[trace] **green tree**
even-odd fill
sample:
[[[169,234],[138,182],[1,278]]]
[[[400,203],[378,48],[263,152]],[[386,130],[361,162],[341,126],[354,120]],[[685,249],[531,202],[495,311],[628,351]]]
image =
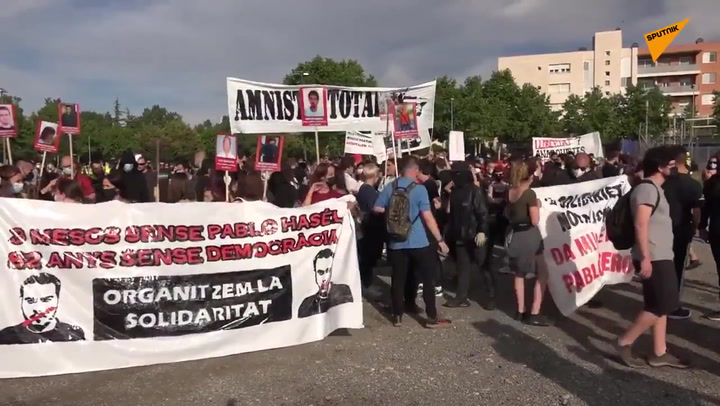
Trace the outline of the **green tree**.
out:
[[[461,94],[456,80],[445,76],[443,76],[437,79],[434,112],[434,117],[433,138],[440,140],[446,140],[450,131],[456,126],[455,129],[458,129],[457,124],[458,124],[457,109],[461,102]]]
[[[290,73],[285,76],[283,83],[289,85],[314,84],[356,87],[377,87],[377,81],[372,75],[368,74],[359,62],[355,60],[343,60],[337,61],[331,58],[322,57],[318,55],[311,60],[299,63]],[[289,134],[285,137],[284,156],[300,156],[314,159],[315,153],[315,144],[314,133],[301,133],[297,134]],[[319,134],[320,154],[342,155],[344,147],[344,133],[334,132]]]
[[[562,108],[563,112],[560,120],[562,131],[566,134],[572,136],[586,134],[589,127],[585,120],[584,103],[584,98],[574,94],[569,96],[563,104]]]
[[[720,129],[720,91],[716,90],[714,91],[713,92],[713,108],[712,117],[714,118],[714,122],[718,129]]]

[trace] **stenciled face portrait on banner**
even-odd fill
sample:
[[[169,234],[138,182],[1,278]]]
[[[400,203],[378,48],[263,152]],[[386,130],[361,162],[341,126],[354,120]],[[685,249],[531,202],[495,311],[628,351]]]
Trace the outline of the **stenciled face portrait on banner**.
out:
[[[319,87],[315,88],[300,88],[300,103],[303,125],[306,126],[327,126],[326,91],[324,88]]]
[[[256,169],[263,171],[279,171],[282,154],[284,136],[267,136],[259,136],[256,151],[256,158],[255,165]]]
[[[59,117],[60,127],[59,132],[65,134],[80,134],[80,110],[78,104],[64,103],[59,103]]]
[[[354,302],[351,290],[349,286],[345,284],[337,284],[332,282],[332,271],[334,255],[334,251],[330,248],[324,248],[316,254],[313,260],[313,270],[317,291],[303,300],[298,310],[298,318],[303,318],[327,312],[331,308],[341,304]]]
[[[236,137],[226,134],[218,134],[216,140],[216,157],[215,162],[216,170],[223,171],[236,171],[238,163],[237,150],[237,144]]]
[[[44,121],[38,121],[36,128],[36,136],[34,145],[34,149],[40,152],[44,152],[57,153],[60,139],[58,129],[58,124]]]
[[[27,344],[50,342],[63,342],[85,340],[84,331],[79,327],[60,321],[57,315],[60,300],[61,282],[55,275],[44,272],[35,275],[31,275],[24,280],[20,288],[20,310],[24,320],[18,324],[9,326],[0,330],[0,345]]]

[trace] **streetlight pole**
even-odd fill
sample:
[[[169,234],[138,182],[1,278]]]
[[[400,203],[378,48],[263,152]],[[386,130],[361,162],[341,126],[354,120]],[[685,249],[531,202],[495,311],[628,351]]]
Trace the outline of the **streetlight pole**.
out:
[[[454,99],[452,96],[450,100],[451,107],[450,109],[451,117],[451,131],[455,130],[454,129]]]
[[[691,84],[691,94],[692,92],[691,101],[691,112],[692,118],[691,116],[690,131],[690,140],[687,147],[691,147],[692,143],[693,141],[694,143],[694,119],[696,115],[695,110],[695,84]]]

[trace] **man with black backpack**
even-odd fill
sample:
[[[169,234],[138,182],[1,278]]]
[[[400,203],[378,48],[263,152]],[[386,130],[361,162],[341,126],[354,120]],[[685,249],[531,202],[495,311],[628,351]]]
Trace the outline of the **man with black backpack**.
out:
[[[667,353],[666,336],[668,315],[678,308],[679,300],[678,282],[673,261],[673,226],[668,202],[662,190],[666,178],[670,175],[675,163],[672,148],[665,146],[648,149],[642,162],[642,168],[645,178],[629,192],[631,197],[619,200],[615,208],[620,208],[629,204],[633,227],[628,230],[629,234],[634,235],[634,243],[631,249],[634,267],[641,278],[644,302],[644,308],[630,328],[617,341],[618,349],[621,360],[629,367],[645,367],[645,362],[635,356],[632,351],[632,346],[639,336],[652,327],[654,352],[647,361],[652,367],[669,366],[679,368],[687,368],[688,364]],[[612,211],[608,218],[608,236],[616,247],[620,249],[626,244],[618,237],[614,226],[620,223],[612,220],[615,216]]]
[[[426,307],[427,320],[425,325],[428,329],[448,326],[451,321],[438,317],[434,290],[435,270],[437,254],[431,245],[425,230],[425,225],[438,245],[438,249],[444,254],[448,254],[448,247],[443,239],[431,210],[431,205],[426,188],[416,183],[419,167],[417,158],[405,155],[400,162],[400,169],[402,177],[389,184],[381,191],[374,208],[375,212],[384,213],[386,218],[386,227],[389,240],[388,259],[392,267],[391,287],[393,323],[396,327],[401,325],[406,306],[412,306],[407,310],[416,311],[414,300],[406,302],[406,281],[410,268],[414,271],[419,281],[423,283],[423,297]]]

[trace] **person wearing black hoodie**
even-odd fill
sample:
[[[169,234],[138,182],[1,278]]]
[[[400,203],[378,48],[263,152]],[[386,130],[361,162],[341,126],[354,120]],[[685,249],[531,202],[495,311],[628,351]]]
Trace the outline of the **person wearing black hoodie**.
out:
[[[119,162],[119,168],[122,172],[124,185],[127,187],[127,201],[134,203],[144,203],[152,201],[149,194],[145,176],[139,171],[138,164],[132,151],[128,149],[122,155]]]

